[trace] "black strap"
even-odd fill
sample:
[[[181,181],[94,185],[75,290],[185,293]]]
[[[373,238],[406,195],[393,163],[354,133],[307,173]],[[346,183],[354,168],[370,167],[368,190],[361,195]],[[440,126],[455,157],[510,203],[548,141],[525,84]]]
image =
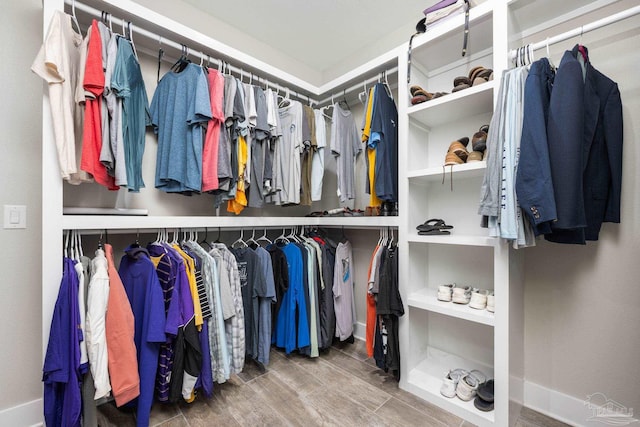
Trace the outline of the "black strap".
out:
[[[158,60],[157,77],[157,83],[159,83],[160,77],[159,79],[161,65],[161,61],[163,57],[164,53],[164,51],[161,47],[159,50],[158,56]]]
[[[465,0],[465,17],[464,36],[462,52],[462,57],[466,56],[468,42],[469,26],[469,13],[470,5],[468,0]]]

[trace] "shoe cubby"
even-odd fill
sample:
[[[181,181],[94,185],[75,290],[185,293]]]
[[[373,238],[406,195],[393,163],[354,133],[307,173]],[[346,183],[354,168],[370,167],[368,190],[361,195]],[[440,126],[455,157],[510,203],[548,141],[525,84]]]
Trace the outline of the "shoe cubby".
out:
[[[466,304],[458,304],[450,301],[446,302],[437,299],[438,286],[453,283],[460,287],[468,286],[490,291],[494,291],[494,281],[493,248],[489,246],[474,246],[416,242],[410,242],[409,247],[409,274],[408,281],[410,285],[406,303],[412,309],[421,310],[488,326],[495,326],[495,315],[485,309],[475,309]]]
[[[475,408],[472,400],[464,401],[456,396],[449,398],[442,395],[440,391],[445,375],[451,370],[459,368],[469,371],[478,369],[489,379],[494,378],[494,329],[489,326],[410,307],[409,313],[413,321],[419,322],[423,327],[420,332],[416,331],[410,336],[411,367],[408,372],[407,385],[408,390],[426,400],[455,414],[476,425],[492,425],[495,420],[494,411],[482,412]]]

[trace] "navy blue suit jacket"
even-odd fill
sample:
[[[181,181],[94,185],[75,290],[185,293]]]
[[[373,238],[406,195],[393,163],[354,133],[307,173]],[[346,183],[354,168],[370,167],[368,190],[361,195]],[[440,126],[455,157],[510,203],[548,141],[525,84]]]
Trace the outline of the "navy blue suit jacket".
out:
[[[617,84],[594,68],[589,61],[586,47],[585,76],[583,81],[582,67],[577,58],[580,54],[577,44],[571,51],[565,52],[555,79],[550,102],[547,134],[551,169],[558,220],[552,225],[552,232],[544,236],[547,240],[560,243],[584,244],[586,240],[597,240],[603,222],[620,222],[620,207],[622,172],[622,153],[623,131],[621,99]]]

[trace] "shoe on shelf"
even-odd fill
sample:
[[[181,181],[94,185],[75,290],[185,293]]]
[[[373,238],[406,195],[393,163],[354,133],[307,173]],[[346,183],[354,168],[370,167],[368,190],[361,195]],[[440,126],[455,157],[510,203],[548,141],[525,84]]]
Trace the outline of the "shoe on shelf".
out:
[[[444,285],[439,285],[437,295],[437,299],[440,301],[447,302],[451,302],[452,300],[452,290],[455,285],[456,284],[442,284]]]
[[[462,377],[468,374],[468,372],[462,369],[455,369],[449,371],[445,376],[440,391],[443,396],[450,398],[456,397],[456,390],[458,383]]]
[[[456,394],[461,400],[465,401],[469,401],[473,399],[476,395],[478,387],[486,381],[486,376],[480,371],[476,370],[472,370],[467,374],[460,379],[456,388]]]
[[[472,288],[468,286],[464,287],[458,287],[457,285],[452,288],[452,302],[459,304],[468,304],[471,298]]]
[[[483,152],[479,151],[471,151],[468,156],[467,159],[467,163],[478,162],[482,161],[483,159]]]
[[[492,313],[494,312],[495,308],[495,300],[494,291],[490,291],[488,295],[487,294],[487,299],[486,310]]]
[[[485,152],[486,147],[486,143],[488,132],[488,125],[484,125],[480,127],[479,131],[474,133],[472,137],[472,147],[473,151]]]
[[[491,379],[484,383],[479,386],[476,391],[476,397],[474,401],[474,405],[477,409],[481,411],[486,412],[490,411],[494,409],[494,380]]]
[[[468,306],[474,309],[482,310],[486,308],[487,304],[487,297],[489,292],[486,290],[482,290],[478,289],[471,293],[471,298]]]

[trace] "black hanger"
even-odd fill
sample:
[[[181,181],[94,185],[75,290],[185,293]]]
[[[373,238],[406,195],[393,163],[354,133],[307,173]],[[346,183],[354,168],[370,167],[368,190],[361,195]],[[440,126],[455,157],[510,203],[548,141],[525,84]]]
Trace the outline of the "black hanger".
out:
[[[198,243],[201,245],[205,245],[210,249],[212,249],[212,247],[207,240],[208,234],[208,228],[205,228],[205,235],[202,241]]]
[[[188,48],[185,44],[181,45],[181,55],[179,59],[172,65],[171,70],[177,73],[179,73],[183,71],[187,66],[190,62],[191,61],[187,59],[188,55]]]
[[[218,227],[218,234],[217,239],[213,242],[216,243],[221,243],[220,239],[221,229],[222,228]]]

